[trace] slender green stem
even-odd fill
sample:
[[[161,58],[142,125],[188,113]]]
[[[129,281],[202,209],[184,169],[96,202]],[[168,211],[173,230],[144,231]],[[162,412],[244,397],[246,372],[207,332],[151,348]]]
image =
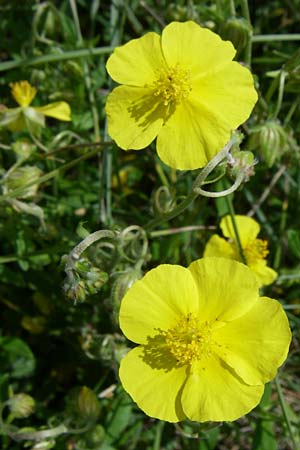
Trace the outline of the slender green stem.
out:
[[[234,136],[227,145],[213,158],[208,163],[201,171],[194,182],[192,190],[183,201],[172,210],[163,214],[160,216],[148,222],[144,227],[145,230],[150,231],[158,225],[175,217],[182,213],[201,193],[201,187],[205,182],[206,179],[213,170],[227,157],[232,146],[236,142],[236,138]],[[214,197],[218,197],[228,194],[225,192],[209,192],[205,191],[205,196]],[[240,183],[240,182],[236,184],[235,181],[235,190]]]
[[[278,96],[277,101],[276,108],[273,115],[273,119],[276,119],[280,111],[282,104],[283,97],[284,93],[285,81],[286,75],[287,75],[285,71],[281,70],[283,71],[280,71],[279,79]]]
[[[161,448],[161,444],[162,436],[165,424],[166,423],[162,421],[158,421],[160,422],[157,422],[156,427],[155,438],[153,446],[153,450],[160,450]]]
[[[245,55],[244,60],[245,58],[245,63],[250,67],[251,67],[252,49],[252,34],[248,40],[245,50]],[[250,26],[251,26],[251,19],[249,9],[248,0],[241,0],[241,6],[242,14],[247,21],[248,21]]]
[[[88,94],[93,119],[94,135],[95,142],[99,142],[101,139],[100,135],[99,122],[99,117],[96,105],[96,102],[89,66],[85,59],[83,62],[83,68],[84,80],[85,84]],[[83,40],[78,13],[76,2],[76,0],[69,0],[74,22],[77,35],[77,40],[79,45],[82,46],[83,44]]]
[[[293,450],[299,450],[299,446],[296,441],[292,428],[292,427],[288,413],[287,407],[283,395],[278,375],[275,378],[275,383],[278,395],[280,405],[282,410],[283,416],[287,426],[289,434],[293,444]]]
[[[236,179],[231,187],[227,189],[221,191],[213,192],[206,191],[199,187],[194,189],[194,191],[203,196],[213,198],[217,198],[230,195],[231,194],[235,191],[237,190],[244,180],[244,176],[242,172]]]
[[[240,0],[241,7],[242,13],[242,14],[246,20],[250,23],[251,23],[251,21],[249,9],[248,0]]]
[[[7,61],[0,63],[0,72],[12,69],[21,68],[19,67],[35,66],[40,64],[44,64],[48,63],[87,57],[90,56],[94,56],[105,55],[111,53],[114,49],[114,47],[98,47],[94,48],[84,48],[72,51],[64,51],[60,53],[54,54],[47,54],[42,56],[31,58],[23,59],[12,61]]]
[[[166,221],[170,220],[175,217],[182,213],[198,196],[198,194],[197,194],[192,191],[180,204],[171,211],[163,214],[160,216],[154,219],[149,221],[144,227],[145,231],[150,231],[152,230],[162,223]]]
[[[300,34],[271,34],[267,35],[256,35],[252,36],[252,42],[255,43],[271,42],[286,41],[296,41],[300,40]]]
[[[40,177],[30,181],[27,185],[18,188],[5,195],[0,196],[0,202],[6,201],[11,198],[17,198],[25,190],[29,187],[36,184],[40,184],[45,182],[51,179],[56,176],[59,172],[70,169],[70,168],[75,166],[81,162],[92,157],[97,154],[100,150],[97,148],[85,154],[70,162],[65,164],[54,170]]]
[[[234,0],[230,0],[229,4],[230,8],[230,13],[232,17],[235,17],[236,15],[236,11],[235,4]]]
[[[116,233],[112,231],[108,230],[99,230],[95,232],[90,234],[77,245],[73,249],[69,256],[73,259],[77,261],[80,257],[80,256],[89,246],[98,241],[105,238],[112,239],[116,237]]]

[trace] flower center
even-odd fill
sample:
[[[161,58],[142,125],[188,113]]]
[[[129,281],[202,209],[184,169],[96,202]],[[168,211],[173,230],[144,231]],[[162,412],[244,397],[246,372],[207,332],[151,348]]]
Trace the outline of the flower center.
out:
[[[253,241],[244,248],[244,254],[248,265],[249,264],[250,265],[254,263],[258,260],[265,259],[267,256],[269,252],[267,248],[268,244],[266,240],[258,239],[256,239]]]
[[[157,79],[154,83],[155,90],[154,95],[161,98],[163,100],[163,104],[167,106],[171,103],[178,103],[182,101],[182,99],[187,98],[192,88],[190,81],[189,71],[183,68],[178,64],[170,68],[166,71],[161,71]]]
[[[164,331],[163,334],[165,341],[167,347],[172,354],[180,364],[191,364],[194,360],[198,360],[211,354],[212,340],[212,328],[209,322],[205,322],[199,323],[199,320],[191,314],[182,317],[174,328]]]

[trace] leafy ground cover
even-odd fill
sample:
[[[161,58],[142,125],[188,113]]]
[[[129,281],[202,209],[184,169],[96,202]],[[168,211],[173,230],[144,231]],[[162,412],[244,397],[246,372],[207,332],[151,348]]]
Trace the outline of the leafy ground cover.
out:
[[[242,0],[194,1],[141,0],[104,2],[80,0],[46,1],[0,2],[1,21],[0,58],[0,99],[1,216],[0,297],[2,314],[0,344],[1,448],[14,450],[23,448],[83,450],[144,449],[197,449],[202,450],[225,449],[284,450],[299,448],[299,386],[300,236],[299,221],[300,180],[299,161],[300,105],[299,0],[260,2]],[[222,235],[219,225],[223,216],[235,214],[253,217],[261,226],[259,237],[268,241],[268,265],[279,274],[276,281],[260,290],[263,294],[280,301],[288,316],[293,335],[289,356],[273,382],[267,383],[262,401],[252,412],[234,422],[200,423],[186,421],[174,424],[147,417],[123,390],[118,377],[119,363],[131,345],[119,329],[118,316],[121,300],[128,288],[145,272],[163,263],[187,265],[203,256],[207,242],[215,234]],[[243,136],[239,149],[254,152],[256,164],[251,164],[249,179],[230,195],[217,198],[193,195],[193,184],[200,170],[178,171],[167,166],[158,158],[153,142],[146,150],[124,152],[113,143],[108,134],[105,107],[106,97],[115,85],[106,72],[105,63],[115,47],[151,31],[160,33],[164,26],[173,21],[192,20],[232,41],[238,51],[235,59],[252,68],[259,99],[249,119],[240,129]],[[26,79],[37,91],[32,103],[33,108],[59,102],[70,104],[72,121],[68,121],[65,115],[45,117],[31,110],[22,126],[10,85]],[[212,174],[207,189],[221,191],[232,185],[232,174],[221,164]]]

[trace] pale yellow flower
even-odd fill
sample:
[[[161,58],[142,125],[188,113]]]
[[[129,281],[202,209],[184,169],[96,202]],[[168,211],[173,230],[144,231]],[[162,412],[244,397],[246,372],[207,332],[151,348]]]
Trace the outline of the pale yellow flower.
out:
[[[241,215],[235,215],[235,221],[239,235],[244,256],[248,265],[254,273],[259,281],[260,285],[267,285],[272,283],[277,277],[277,272],[271,268],[267,266],[268,245],[267,241],[257,238],[260,231],[260,226],[255,220],[249,217]],[[227,240],[215,234],[210,239],[205,247],[204,256],[213,256],[230,258],[238,261],[242,261],[235,235],[231,217],[228,215],[221,220],[220,227]]]
[[[62,121],[71,121],[71,112],[69,104],[63,101],[51,103],[40,107],[30,106],[38,91],[27,81],[21,81],[10,84],[11,90],[11,94],[20,107],[16,108],[9,108],[3,110],[0,116],[0,127],[7,128],[12,131],[21,131],[25,129],[28,129],[33,132],[37,131],[41,127],[45,126],[45,116],[52,117]]]

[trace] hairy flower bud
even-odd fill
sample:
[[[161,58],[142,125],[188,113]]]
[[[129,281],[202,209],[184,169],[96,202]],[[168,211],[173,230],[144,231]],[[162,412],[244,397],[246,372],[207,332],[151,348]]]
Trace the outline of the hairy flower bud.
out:
[[[92,390],[85,386],[83,386],[80,390],[78,397],[78,408],[80,415],[90,420],[91,419],[95,419],[99,416],[100,410],[100,404],[96,395]]]
[[[14,395],[9,399],[8,404],[10,411],[14,417],[19,418],[26,418],[30,416],[33,412],[35,407],[35,403],[34,399],[30,396],[24,393]]]
[[[250,137],[248,144],[248,148],[251,150],[257,150],[257,151],[265,162],[269,168],[273,166],[277,159],[279,160],[286,149],[288,138],[286,132],[282,126],[275,120],[270,120],[263,125],[254,129]]]
[[[248,181],[250,177],[254,175],[254,167],[256,163],[253,152],[248,151],[233,150],[231,154],[228,162],[229,170],[231,176],[236,179],[242,172],[244,181]]]
[[[231,41],[237,51],[238,56],[245,48],[250,38],[251,38],[252,30],[251,26],[248,21],[243,18],[238,18],[234,17],[229,19],[222,24],[221,31],[220,33],[223,39]]]
[[[42,172],[38,167],[34,166],[24,166],[18,168],[8,175],[5,181],[5,186],[8,193],[20,188],[24,188],[22,192],[18,196],[18,198],[23,199],[27,199],[32,197],[36,195],[39,186],[38,183],[29,185],[31,182],[38,179],[41,176]]]

